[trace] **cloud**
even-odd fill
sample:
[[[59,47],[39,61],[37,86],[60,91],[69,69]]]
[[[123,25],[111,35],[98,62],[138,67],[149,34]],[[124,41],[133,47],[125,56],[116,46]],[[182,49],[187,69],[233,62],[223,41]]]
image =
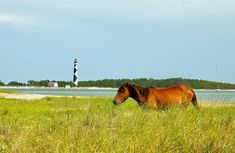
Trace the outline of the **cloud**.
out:
[[[146,22],[150,21],[167,20],[187,19],[200,18],[198,19],[205,18],[205,19],[212,18],[220,18],[234,16],[235,14],[235,1],[233,0],[174,0],[121,0],[117,1],[103,0],[88,0],[84,1],[78,0],[70,0],[69,3],[65,1],[61,1],[51,0],[49,4],[47,0],[41,0],[33,3],[35,3],[30,5],[36,5],[47,9],[49,16],[52,15],[60,16],[59,22],[64,21],[76,20],[76,19],[84,21],[89,20],[116,20],[120,21],[121,20]],[[51,14],[51,10],[53,10],[54,14]]]
[[[29,30],[42,29],[46,27],[47,27],[47,25],[46,21],[41,18],[34,15],[32,15],[26,14],[28,15],[17,13],[12,13],[0,12],[0,27],[7,27],[11,29],[20,30]]]
[[[21,15],[17,14],[7,13],[1,13],[0,11],[0,23],[10,24],[15,25],[31,25],[36,23],[34,19],[28,16]]]
[[[49,1],[45,0],[24,0],[20,1],[16,0],[6,0],[0,7],[1,10],[7,12],[0,12],[0,24],[17,27],[23,27],[52,28],[60,26],[65,26],[71,22],[76,21],[85,21],[119,20],[138,21],[143,22],[148,21],[165,20],[187,19],[193,19],[195,16],[199,18],[217,18],[235,16],[235,1],[233,0],[159,0],[121,0],[117,1],[103,0],[98,1],[94,0],[80,1],[82,0],[69,0],[69,2],[62,0],[61,1],[53,0]]]

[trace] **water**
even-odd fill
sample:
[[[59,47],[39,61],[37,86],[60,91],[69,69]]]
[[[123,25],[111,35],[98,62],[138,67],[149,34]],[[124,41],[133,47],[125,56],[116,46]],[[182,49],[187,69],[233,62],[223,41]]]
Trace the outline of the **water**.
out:
[[[43,89],[33,89],[27,88],[29,89],[17,88],[9,88],[11,89],[6,89],[4,90],[9,90],[21,93],[37,94],[52,95],[74,96],[82,96],[101,97],[114,97],[117,91],[117,89],[47,89],[49,88]],[[224,102],[235,103],[235,90],[195,90],[196,92],[197,97],[198,101],[218,102]]]
[[[52,95],[72,96],[83,96],[100,97],[112,97],[116,94],[117,90],[118,89],[67,89],[49,88],[42,89],[38,88],[8,88],[10,89],[5,89],[3,90],[8,90],[17,92],[22,93],[35,94]]]
[[[202,101],[215,102],[230,102],[235,103],[235,91],[233,90],[218,90],[220,91],[212,90],[195,90],[197,97],[198,101]]]

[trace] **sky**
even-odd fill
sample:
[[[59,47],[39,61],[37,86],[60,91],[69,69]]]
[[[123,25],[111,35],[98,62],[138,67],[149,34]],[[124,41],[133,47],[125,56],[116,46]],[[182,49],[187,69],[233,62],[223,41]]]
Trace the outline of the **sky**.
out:
[[[73,71],[73,62],[76,57],[78,61],[79,80],[117,79],[122,78],[147,78],[162,79],[178,77],[216,81],[231,83],[235,83],[235,0],[98,0],[23,0],[0,0],[0,80],[4,82],[17,81],[25,82],[29,80],[61,80],[72,81]]]

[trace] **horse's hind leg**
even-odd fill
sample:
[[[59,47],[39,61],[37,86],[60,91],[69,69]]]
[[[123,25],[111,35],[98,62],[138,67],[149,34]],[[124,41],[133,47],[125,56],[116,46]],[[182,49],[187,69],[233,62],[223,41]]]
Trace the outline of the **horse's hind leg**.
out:
[[[193,94],[192,99],[191,97],[191,101],[195,108],[199,109],[197,98],[195,92],[192,90],[191,90]]]
[[[184,103],[180,103],[180,107],[185,108],[187,108],[189,106],[190,102],[182,102]]]
[[[141,105],[142,110],[146,111],[151,110],[156,110],[158,109],[149,105]]]

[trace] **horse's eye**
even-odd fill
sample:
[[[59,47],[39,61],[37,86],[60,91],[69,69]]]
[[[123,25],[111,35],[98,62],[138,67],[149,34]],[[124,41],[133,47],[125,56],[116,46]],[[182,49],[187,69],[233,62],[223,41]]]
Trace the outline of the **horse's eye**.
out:
[[[120,87],[119,92],[124,93],[125,91],[125,89],[121,88]]]

